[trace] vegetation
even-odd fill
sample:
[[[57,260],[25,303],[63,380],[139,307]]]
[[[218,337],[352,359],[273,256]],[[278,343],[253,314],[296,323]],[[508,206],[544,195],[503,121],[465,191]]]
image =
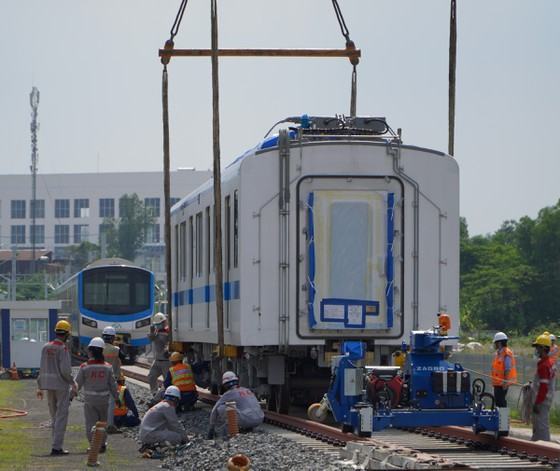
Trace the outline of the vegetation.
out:
[[[29,424],[25,422],[22,418],[15,418],[13,419],[0,419],[0,458],[0,463],[2,463],[2,469],[10,469],[21,470],[26,469],[30,459],[29,449],[21,445],[28,440],[27,436]],[[21,382],[15,381],[2,380],[0,387],[0,407],[14,407],[13,398],[18,397],[23,388]]]
[[[560,303],[560,200],[556,205],[542,209],[534,220],[526,216],[517,221],[507,221],[492,235],[469,237],[466,219],[461,218],[461,280],[461,327],[468,332],[487,330],[503,330],[512,334],[532,336],[545,330],[560,333],[560,320],[558,314]]]

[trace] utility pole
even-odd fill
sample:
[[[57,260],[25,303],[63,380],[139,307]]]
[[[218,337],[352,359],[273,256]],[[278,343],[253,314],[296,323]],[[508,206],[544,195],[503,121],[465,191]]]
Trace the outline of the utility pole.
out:
[[[456,82],[456,64],[457,42],[457,30],[456,7],[456,0],[451,0],[450,11],[450,31],[449,54],[449,79],[448,98],[449,102],[448,115],[448,154],[452,156],[454,155],[454,144],[455,122],[455,104]]]
[[[37,210],[36,189],[36,181],[38,157],[37,136],[39,125],[37,121],[38,113],[38,108],[40,95],[39,90],[33,86],[30,94],[31,116],[31,123],[30,127],[31,131],[31,164],[30,168],[32,176],[32,197],[30,210],[31,210],[32,225],[31,226],[32,257],[31,272],[35,273],[36,240],[37,236],[36,231],[36,214]]]

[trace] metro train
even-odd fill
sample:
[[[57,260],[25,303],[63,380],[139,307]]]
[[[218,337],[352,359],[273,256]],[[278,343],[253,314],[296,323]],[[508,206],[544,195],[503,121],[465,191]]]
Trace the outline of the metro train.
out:
[[[305,116],[287,118],[274,126],[282,129],[236,159],[221,174],[222,201],[224,334],[229,365],[240,375],[240,381],[267,397],[270,410],[286,411],[291,402],[310,403],[321,397],[328,382],[331,356],[338,354],[342,340],[356,339],[366,342],[368,364],[390,365],[394,353],[414,330],[429,328],[437,312],[458,314],[459,286],[459,173],[456,161],[445,153],[402,143],[401,132],[394,132],[383,117],[315,117]],[[211,365],[209,383],[218,384],[219,365],[216,359],[217,327],[215,299],[213,182],[209,181],[177,202],[172,209],[172,316],[173,336],[193,358]]]
[[[77,355],[86,356],[87,346],[92,337],[100,336],[104,327],[113,326],[117,331],[116,342],[128,361],[132,363],[138,354],[149,341],[147,336],[151,319],[154,312],[155,284],[153,273],[126,260],[117,258],[107,258],[95,261],[74,275],[56,289],[52,298],[63,301],[59,317],[68,318],[72,325],[72,352]]]

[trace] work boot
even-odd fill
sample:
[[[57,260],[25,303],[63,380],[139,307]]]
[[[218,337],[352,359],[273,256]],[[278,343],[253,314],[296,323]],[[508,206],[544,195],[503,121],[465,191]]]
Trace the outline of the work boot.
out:
[[[115,434],[120,433],[120,432],[115,425],[109,425],[106,430],[107,434]]]
[[[107,448],[107,444],[105,444],[101,446],[99,452],[100,453],[105,453]]]
[[[69,453],[69,451],[68,450],[60,449],[56,449],[52,448],[51,451],[50,455],[53,456],[59,456],[68,455]]]

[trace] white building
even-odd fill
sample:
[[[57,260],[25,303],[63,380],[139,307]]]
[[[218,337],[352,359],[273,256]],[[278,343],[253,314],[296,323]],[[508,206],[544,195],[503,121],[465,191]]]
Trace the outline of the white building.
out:
[[[132,172],[124,173],[42,174],[37,174],[37,193],[35,235],[36,249],[53,250],[54,259],[64,260],[67,247],[87,241],[100,245],[104,218],[119,218],[119,200],[122,195],[136,193],[152,211],[155,218],[154,224],[147,228],[146,243],[139,256],[138,261],[155,272],[160,279],[165,271],[164,258],[164,215],[163,174],[159,172]],[[0,175],[0,249],[30,248],[32,243],[32,224],[31,175]],[[191,169],[180,169],[171,173],[171,190],[172,204],[212,176],[211,171],[198,171]]]

